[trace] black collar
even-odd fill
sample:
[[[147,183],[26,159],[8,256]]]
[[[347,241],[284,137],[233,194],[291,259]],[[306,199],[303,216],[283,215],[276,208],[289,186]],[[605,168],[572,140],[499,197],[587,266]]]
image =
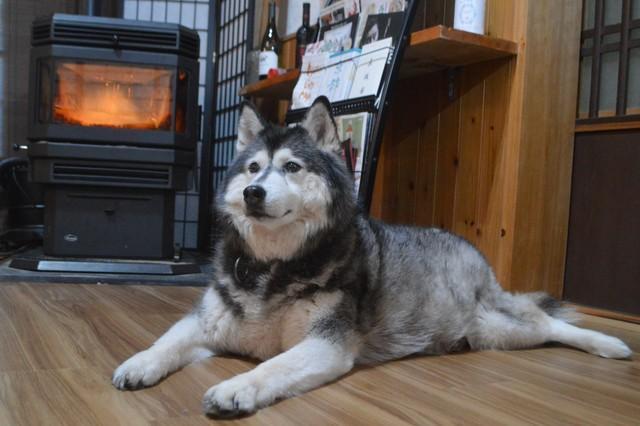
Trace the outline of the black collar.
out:
[[[261,273],[269,271],[272,265],[278,261],[263,262],[241,255],[240,255],[234,260],[233,272],[235,280],[240,284],[247,283],[250,279],[254,279]]]

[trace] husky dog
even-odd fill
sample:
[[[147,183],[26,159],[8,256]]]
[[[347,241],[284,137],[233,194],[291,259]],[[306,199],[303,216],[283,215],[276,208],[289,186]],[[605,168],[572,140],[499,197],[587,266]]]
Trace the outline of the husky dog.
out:
[[[216,246],[212,282],[196,309],[173,326],[148,349],[133,356],[116,369],[112,381],[118,389],[133,389],[153,385],[170,373],[194,361],[220,353],[234,353],[265,360],[255,368],[209,388],[203,398],[204,412],[217,418],[248,414],[277,400],[299,394],[332,381],[350,371],[355,364],[373,364],[421,353],[444,354],[464,348],[507,350],[532,347],[552,340],[607,358],[628,358],[632,352],[620,339],[570,325],[560,304],[545,294],[512,294],[502,290],[485,258],[468,242],[443,230],[386,225],[366,217],[358,211],[352,179],[340,155],[340,145],[328,101],[322,97],[314,103],[299,126],[285,129],[266,123],[250,104],[243,105],[238,127],[237,153],[216,200],[221,233]]]

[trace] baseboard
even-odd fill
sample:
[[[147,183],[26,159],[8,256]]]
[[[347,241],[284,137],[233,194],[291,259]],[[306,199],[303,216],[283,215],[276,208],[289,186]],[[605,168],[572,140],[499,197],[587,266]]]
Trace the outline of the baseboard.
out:
[[[640,316],[631,314],[624,313],[597,308],[571,303],[566,303],[567,306],[575,308],[579,312],[585,314],[601,317],[633,323],[640,324]]]

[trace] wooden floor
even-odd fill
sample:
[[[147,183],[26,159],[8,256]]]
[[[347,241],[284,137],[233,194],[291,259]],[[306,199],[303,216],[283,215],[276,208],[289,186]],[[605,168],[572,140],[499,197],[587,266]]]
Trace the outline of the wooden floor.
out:
[[[201,396],[211,385],[254,367],[251,361],[228,358],[211,359],[189,366],[152,388],[133,392],[119,392],[110,385],[110,377],[114,368],[131,354],[146,347],[168,327],[188,311],[203,289],[166,287],[137,287],[93,285],[0,284],[0,425],[34,425],[57,424],[80,425],[105,424],[205,425],[215,423],[200,414]],[[412,424],[573,424],[588,425],[640,424],[640,326],[590,317],[582,324],[617,336],[629,343],[636,353],[634,361],[605,360],[565,347],[548,347],[526,351],[469,353],[439,357],[418,357],[390,363],[374,368],[357,370],[344,379],[297,398],[287,400],[247,418],[225,424],[310,425],[333,424],[391,425]]]

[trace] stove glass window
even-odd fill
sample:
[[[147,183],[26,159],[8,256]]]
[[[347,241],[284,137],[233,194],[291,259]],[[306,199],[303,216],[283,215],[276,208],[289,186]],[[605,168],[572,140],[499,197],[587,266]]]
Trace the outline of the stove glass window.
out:
[[[172,130],[172,113],[174,70],[158,67],[151,67],[64,61],[56,61],[55,66],[55,90],[52,108],[54,123],[84,126],[147,130]]]

